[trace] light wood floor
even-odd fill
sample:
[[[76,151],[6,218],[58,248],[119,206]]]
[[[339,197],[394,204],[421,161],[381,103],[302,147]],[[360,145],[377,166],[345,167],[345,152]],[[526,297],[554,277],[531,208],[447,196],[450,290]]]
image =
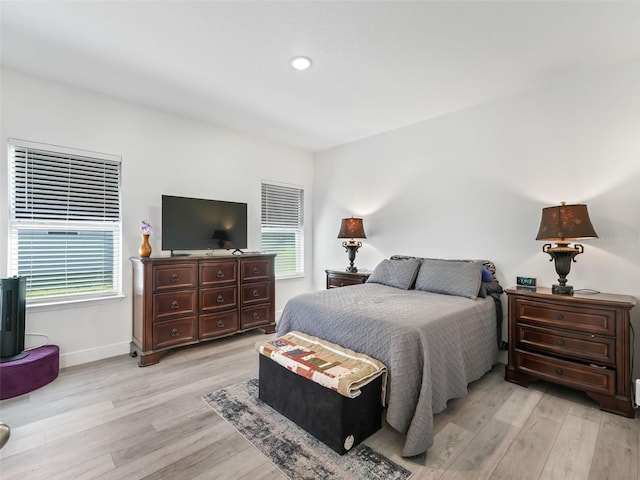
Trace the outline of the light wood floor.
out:
[[[0,452],[0,476],[3,480],[72,479],[284,479],[281,473],[228,424],[214,413],[201,399],[202,395],[239,381],[257,376],[257,356],[253,343],[267,338],[258,331],[168,353],[157,365],[139,368],[135,360],[126,355],[63,370],[54,382],[30,394],[0,402],[0,418],[12,428],[11,440]],[[594,403],[581,393],[540,382],[524,388],[503,381],[503,365],[497,365],[492,371],[471,385],[467,397],[450,401],[446,411],[437,415],[435,444],[425,456],[409,459],[398,457],[403,437],[386,426],[365,442],[414,472],[413,480],[438,479],[556,479],[615,480],[638,479],[640,421],[600,412]]]

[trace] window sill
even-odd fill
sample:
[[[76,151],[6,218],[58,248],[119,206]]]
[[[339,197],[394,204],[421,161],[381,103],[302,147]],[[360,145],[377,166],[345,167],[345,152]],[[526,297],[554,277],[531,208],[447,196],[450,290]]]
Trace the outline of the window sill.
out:
[[[26,308],[28,310],[34,311],[57,310],[67,309],[79,307],[85,307],[122,301],[127,296],[123,294],[117,294],[119,295],[71,300],[63,300],[57,301],[53,300],[45,302],[32,304],[27,303]]]
[[[275,277],[276,280],[284,280],[300,278],[304,278],[306,274],[302,273],[298,273],[300,274],[293,274],[278,276]]]

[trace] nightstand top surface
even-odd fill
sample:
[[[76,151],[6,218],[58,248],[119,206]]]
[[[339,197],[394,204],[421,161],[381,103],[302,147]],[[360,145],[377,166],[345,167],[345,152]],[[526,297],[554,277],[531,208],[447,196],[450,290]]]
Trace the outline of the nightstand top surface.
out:
[[[631,308],[637,304],[637,300],[634,296],[608,293],[583,293],[575,290],[573,295],[554,294],[550,288],[544,287],[510,287],[504,291],[510,295],[529,296],[546,300],[552,299],[554,300],[580,303],[585,302],[607,304],[621,304]]]
[[[365,275],[369,275],[373,272],[371,270],[359,269],[358,272],[349,272],[343,269],[342,270],[338,269],[326,269],[325,272],[327,273],[336,274],[355,275],[359,275],[363,276]]]

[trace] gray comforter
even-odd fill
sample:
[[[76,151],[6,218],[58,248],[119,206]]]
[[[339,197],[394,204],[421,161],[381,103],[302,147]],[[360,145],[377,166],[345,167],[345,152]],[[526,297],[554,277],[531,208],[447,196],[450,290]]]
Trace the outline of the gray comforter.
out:
[[[479,378],[490,369],[497,359],[496,320],[494,300],[490,297],[473,300],[466,298],[413,290],[407,291],[374,283],[326,290],[296,296],[287,302],[277,326],[278,336],[295,330],[317,336],[381,360],[388,367],[387,402],[386,419],[389,425],[406,435],[402,456],[413,456],[425,452],[433,443],[433,415],[445,409],[447,400],[466,395],[468,383]]]

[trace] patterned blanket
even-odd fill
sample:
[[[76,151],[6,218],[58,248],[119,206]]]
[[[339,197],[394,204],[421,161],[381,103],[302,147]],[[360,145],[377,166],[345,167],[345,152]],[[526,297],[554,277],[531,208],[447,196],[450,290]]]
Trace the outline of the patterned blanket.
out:
[[[291,371],[349,398],[354,398],[360,395],[361,388],[379,376],[383,375],[382,405],[385,401],[386,368],[383,363],[373,358],[319,338],[294,331],[275,339],[256,344],[256,349],[262,354]]]

